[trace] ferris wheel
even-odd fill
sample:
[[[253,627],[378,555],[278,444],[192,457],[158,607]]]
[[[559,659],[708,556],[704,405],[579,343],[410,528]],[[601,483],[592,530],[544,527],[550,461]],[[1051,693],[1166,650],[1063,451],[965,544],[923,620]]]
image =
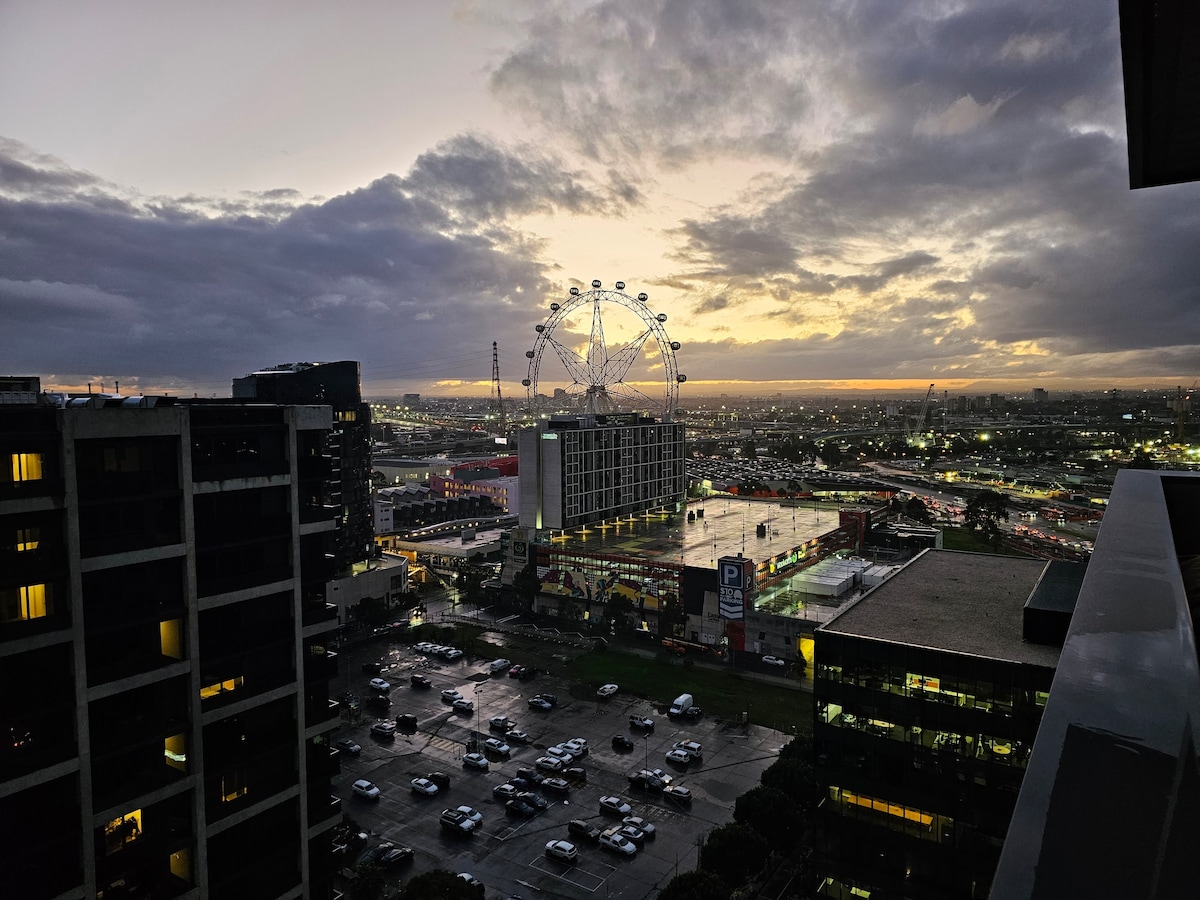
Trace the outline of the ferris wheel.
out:
[[[573,286],[565,303],[550,303],[550,313],[545,322],[534,327],[537,333],[533,349],[525,351],[529,362],[528,377],[523,380],[531,413],[561,406],[586,413],[643,412],[669,419],[677,406],[678,386],[686,381],[686,376],[678,372],[675,355],[681,343],[670,340],[664,327],[667,317],[664,313],[653,314],[647,307],[648,295],[640,292],[635,298],[624,292],[625,282],[615,281],[615,290],[604,290],[600,280],[594,280],[587,292]],[[610,348],[606,340],[602,308],[621,317],[620,325],[623,330],[633,321],[636,334],[621,346]],[[662,380],[662,390],[647,394],[626,382],[639,359],[649,372],[642,380]],[[583,354],[567,345],[571,331],[580,331],[589,311],[591,315],[590,334]],[[656,345],[662,372],[654,362],[642,358],[642,351],[651,338]],[[542,364],[546,349],[551,348],[563,371]],[[563,392],[556,397],[543,397],[551,383]]]

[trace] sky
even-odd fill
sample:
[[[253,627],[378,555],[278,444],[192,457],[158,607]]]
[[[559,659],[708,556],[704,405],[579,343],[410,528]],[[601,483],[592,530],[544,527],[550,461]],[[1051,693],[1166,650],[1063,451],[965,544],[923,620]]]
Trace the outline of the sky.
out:
[[[520,398],[540,323],[593,281],[646,301],[598,303],[610,354],[645,332],[644,318],[663,317],[687,395],[857,389],[972,393],[1192,384],[1200,374],[1199,184],[1129,191],[1116,3],[1112,2],[823,0],[519,0],[184,3],[176,0],[4,0],[0,12],[0,367],[62,389],[228,396],[232,379],[270,364],[359,359],[365,394],[488,395],[495,341],[504,396]],[[546,392],[570,381],[552,346],[585,355],[594,322],[586,304],[550,327],[536,386]],[[652,398],[662,395],[668,367],[652,334],[625,379]]]

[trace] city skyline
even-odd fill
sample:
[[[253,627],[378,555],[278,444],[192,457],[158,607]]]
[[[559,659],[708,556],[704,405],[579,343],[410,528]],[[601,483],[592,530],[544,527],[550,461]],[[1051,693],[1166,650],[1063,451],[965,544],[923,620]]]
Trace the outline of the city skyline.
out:
[[[1192,313],[1195,184],[1129,191],[1116,8],[1010,2],[958,8],[934,4],[531,2],[379,5],[353,2],[334,10],[258,2],[245,9],[123,2],[83,8],[56,1],[0,9],[0,306],[7,322],[0,349],[11,373],[42,374],[44,386],[75,390],[120,380],[124,391],[225,394],[232,378],[281,361],[359,359],[365,396],[486,394],[496,340],[505,395],[517,399],[535,327],[570,288],[624,281],[667,318],[688,395],[841,392],[974,393],[1187,387],[1200,375],[1200,326]],[[614,316],[605,331],[615,344],[637,330]],[[652,353],[636,383],[650,385],[658,370]],[[569,343],[586,345],[587,322],[578,321]]]

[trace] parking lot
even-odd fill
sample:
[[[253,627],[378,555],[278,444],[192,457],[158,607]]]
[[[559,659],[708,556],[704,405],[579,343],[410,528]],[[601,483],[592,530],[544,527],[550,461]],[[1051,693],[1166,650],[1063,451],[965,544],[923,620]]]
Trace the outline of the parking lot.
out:
[[[343,673],[337,684],[366,698],[372,674],[360,673],[363,661],[383,659],[392,702],[386,719],[409,713],[417,718],[417,727],[397,730],[394,741],[372,737],[369,727],[384,715],[365,708],[360,722],[344,724],[335,737],[350,737],[363,747],[359,755],[342,754],[342,770],[333,783],[347,813],[371,834],[368,848],[386,840],[415,850],[413,860],[387,875],[398,882],[434,868],[470,873],[485,885],[487,898],[548,896],[570,898],[651,897],[677,873],[696,867],[698,844],[709,830],[730,820],[735,798],[755,785],[787,737],[767,729],[732,724],[705,717],[693,722],[673,721],[651,703],[618,693],[608,699],[570,697],[570,684],[543,673],[527,681],[488,671],[489,658],[464,658],[449,662],[417,653],[410,644],[373,644],[342,654]],[[550,806],[527,820],[510,816],[491,791],[523,767],[531,768],[549,746],[577,737],[587,740],[590,752],[578,762],[586,769],[586,784],[573,783],[567,795],[543,793]],[[601,828],[621,823],[621,816],[601,813],[598,798],[616,794],[632,806],[631,814],[652,821],[658,832],[632,857],[626,858],[567,833],[568,821],[581,818]],[[505,715],[529,735],[529,743],[510,742],[510,759],[491,759],[488,772],[465,768],[462,761],[469,739],[502,736],[487,727],[490,717]],[[644,767],[665,769],[693,794],[690,804],[631,788],[627,776]],[[461,837],[438,827],[441,810],[466,805],[484,814],[477,832]],[[703,759],[682,766],[666,762],[665,753],[680,739],[703,744]],[[411,790],[411,780],[438,771],[448,774],[451,785],[430,798]],[[580,850],[573,865],[547,857],[544,845],[552,839],[570,839]],[[476,705],[473,714],[453,711],[440,694],[453,688]],[[527,699],[545,691],[557,694],[557,706],[546,712],[528,708]],[[377,801],[352,795],[351,784],[365,778],[381,789]],[[656,726],[649,732],[631,730],[627,721],[632,714],[651,717]],[[615,734],[631,737],[635,749],[618,753],[611,745]],[[433,684],[424,690],[409,685],[412,673],[425,674]],[[517,650],[503,652],[518,664]]]

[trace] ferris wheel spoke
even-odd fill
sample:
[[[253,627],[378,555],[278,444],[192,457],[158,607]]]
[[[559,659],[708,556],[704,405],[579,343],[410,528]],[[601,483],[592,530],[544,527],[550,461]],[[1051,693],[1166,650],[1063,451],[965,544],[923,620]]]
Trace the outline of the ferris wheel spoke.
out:
[[[594,372],[603,371],[607,366],[608,357],[607,346],[605,342],[599,298],[593,300],[593,318],[587,356],[587,363],[590,370]]]
[[[608,384],[607,389],[609,393],[625,400],[631,406],[649,410],[661,405],[639,390],[623,382],[616,382]]]
[[[646,341],[650,335],[650,331],[646,331],[609,357],[604,372],[609,383],[623,381],[626,375],[639,356]]]
[[[588,362],[581,358],[579,354],[550,337],[545,341],[552,347],[574,382],[581,384],[590,384],[593,380],[591,376],[591,368]]]

